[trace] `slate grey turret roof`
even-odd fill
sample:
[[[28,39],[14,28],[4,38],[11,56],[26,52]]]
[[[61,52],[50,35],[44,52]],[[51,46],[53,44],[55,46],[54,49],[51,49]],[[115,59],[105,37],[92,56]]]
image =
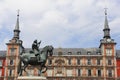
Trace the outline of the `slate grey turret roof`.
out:
[[[6,51],[0,51],[0,57],[6,57]]]

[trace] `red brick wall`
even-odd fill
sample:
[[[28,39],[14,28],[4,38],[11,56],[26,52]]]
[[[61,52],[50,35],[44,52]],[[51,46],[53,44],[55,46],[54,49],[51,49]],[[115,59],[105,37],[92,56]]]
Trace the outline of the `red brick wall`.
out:
[[[5,65],[5,58],[0,58],[1,61],[2,59],[2,67],[0,68],[2,73],[1,74],[2,77],[0,77],[0,80],[4,80],[4,79],[5,67],[4,69]]]
[[[120,58],[118,59],[117,60],[117,76],[120,77]]]

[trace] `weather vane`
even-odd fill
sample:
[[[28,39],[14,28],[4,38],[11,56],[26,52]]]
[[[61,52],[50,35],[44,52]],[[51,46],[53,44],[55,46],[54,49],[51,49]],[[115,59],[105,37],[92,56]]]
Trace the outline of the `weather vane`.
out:
[[[105,15],[107,15],[107,8],[108,10],[107,5],[107,1],[105,0],[105,9],[104,7],[105,11]]]
[[[105,15],[107,15],[107,9],[109,8],[104,8],[105,10]]]

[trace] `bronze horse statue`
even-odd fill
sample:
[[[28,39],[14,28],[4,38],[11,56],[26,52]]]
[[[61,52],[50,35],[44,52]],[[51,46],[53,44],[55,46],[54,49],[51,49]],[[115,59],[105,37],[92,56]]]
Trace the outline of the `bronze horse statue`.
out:
[[[27,72],[26,69],[27,66],[29,65],[36,66],[40,66],[39,73],[38,75],[42,75],[40,74],[43,73],[47,71],[47,67],[45,66],[48,56],[48,52],[51,57],[53,53],[53,48],[54,50],[53,46],[45,46],[42,50],[38,52],[40,54],[36,56],[34,53],[35,52],[31,52],[27,53],[23,52],[20,56],[20,60],[18,68],[18,72],[19,76],[22,76],[22,72],[24,71]],[[41,59],[40,60],[39,62],[37,58]],[[22,66],[22,62],[24,65],[25,66]],[[44,68],[44,72],[43,70]]]

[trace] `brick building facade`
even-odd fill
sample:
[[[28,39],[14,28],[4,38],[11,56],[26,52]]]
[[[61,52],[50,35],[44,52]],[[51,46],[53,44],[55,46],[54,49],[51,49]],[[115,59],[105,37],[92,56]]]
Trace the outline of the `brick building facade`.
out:
[[[99,47],[95,48],[55,48],[53,53],[54,53],[52,57],[49,57],[46,64],[48,66],[48,70],[46,73],[42,74],[48,78],[48,80],[98,80],[117,80],[118,76],[120,76],[119,73],[120,69],[119,68],[120,58],[116,58],[116,52],[120,53],[120,51],[116,50],[115,45],[116,47],[116,42],[111,38],[110,33],[110,29],[108,23],[107,17],[107,13],[105,10],[105,17],[104,28],[103,30],[104,34],[103,39],[100,40],[100,44]],[[4,80],[16,80],[18,76],[18,71],[19,59],[20,61],[19,56],[22,51],[23,47],[22,44],[22,40],[18,39],[20,38],[19,35],[20,32],[19,27],[19,13],[17,16],[17,20],[15,28],[13,32],[14,32],[14,36],[13,37],[7,44],[7,49],[6,54],[4,51],[3,53],[7,55],[3,56],[6,58],[6,65],[4,66],[5,70],[5,71],[1,73],[4,74]],[[30,66],[26,68],[28,69],[26,70],[30,73],[29,75],[33,75],[37,76],[38,75],[38,71],[37,67]],[[25,51],[28,52],[32,49],[25,48]],[[26,72],[23,72],[23,76],[28,75]]]

